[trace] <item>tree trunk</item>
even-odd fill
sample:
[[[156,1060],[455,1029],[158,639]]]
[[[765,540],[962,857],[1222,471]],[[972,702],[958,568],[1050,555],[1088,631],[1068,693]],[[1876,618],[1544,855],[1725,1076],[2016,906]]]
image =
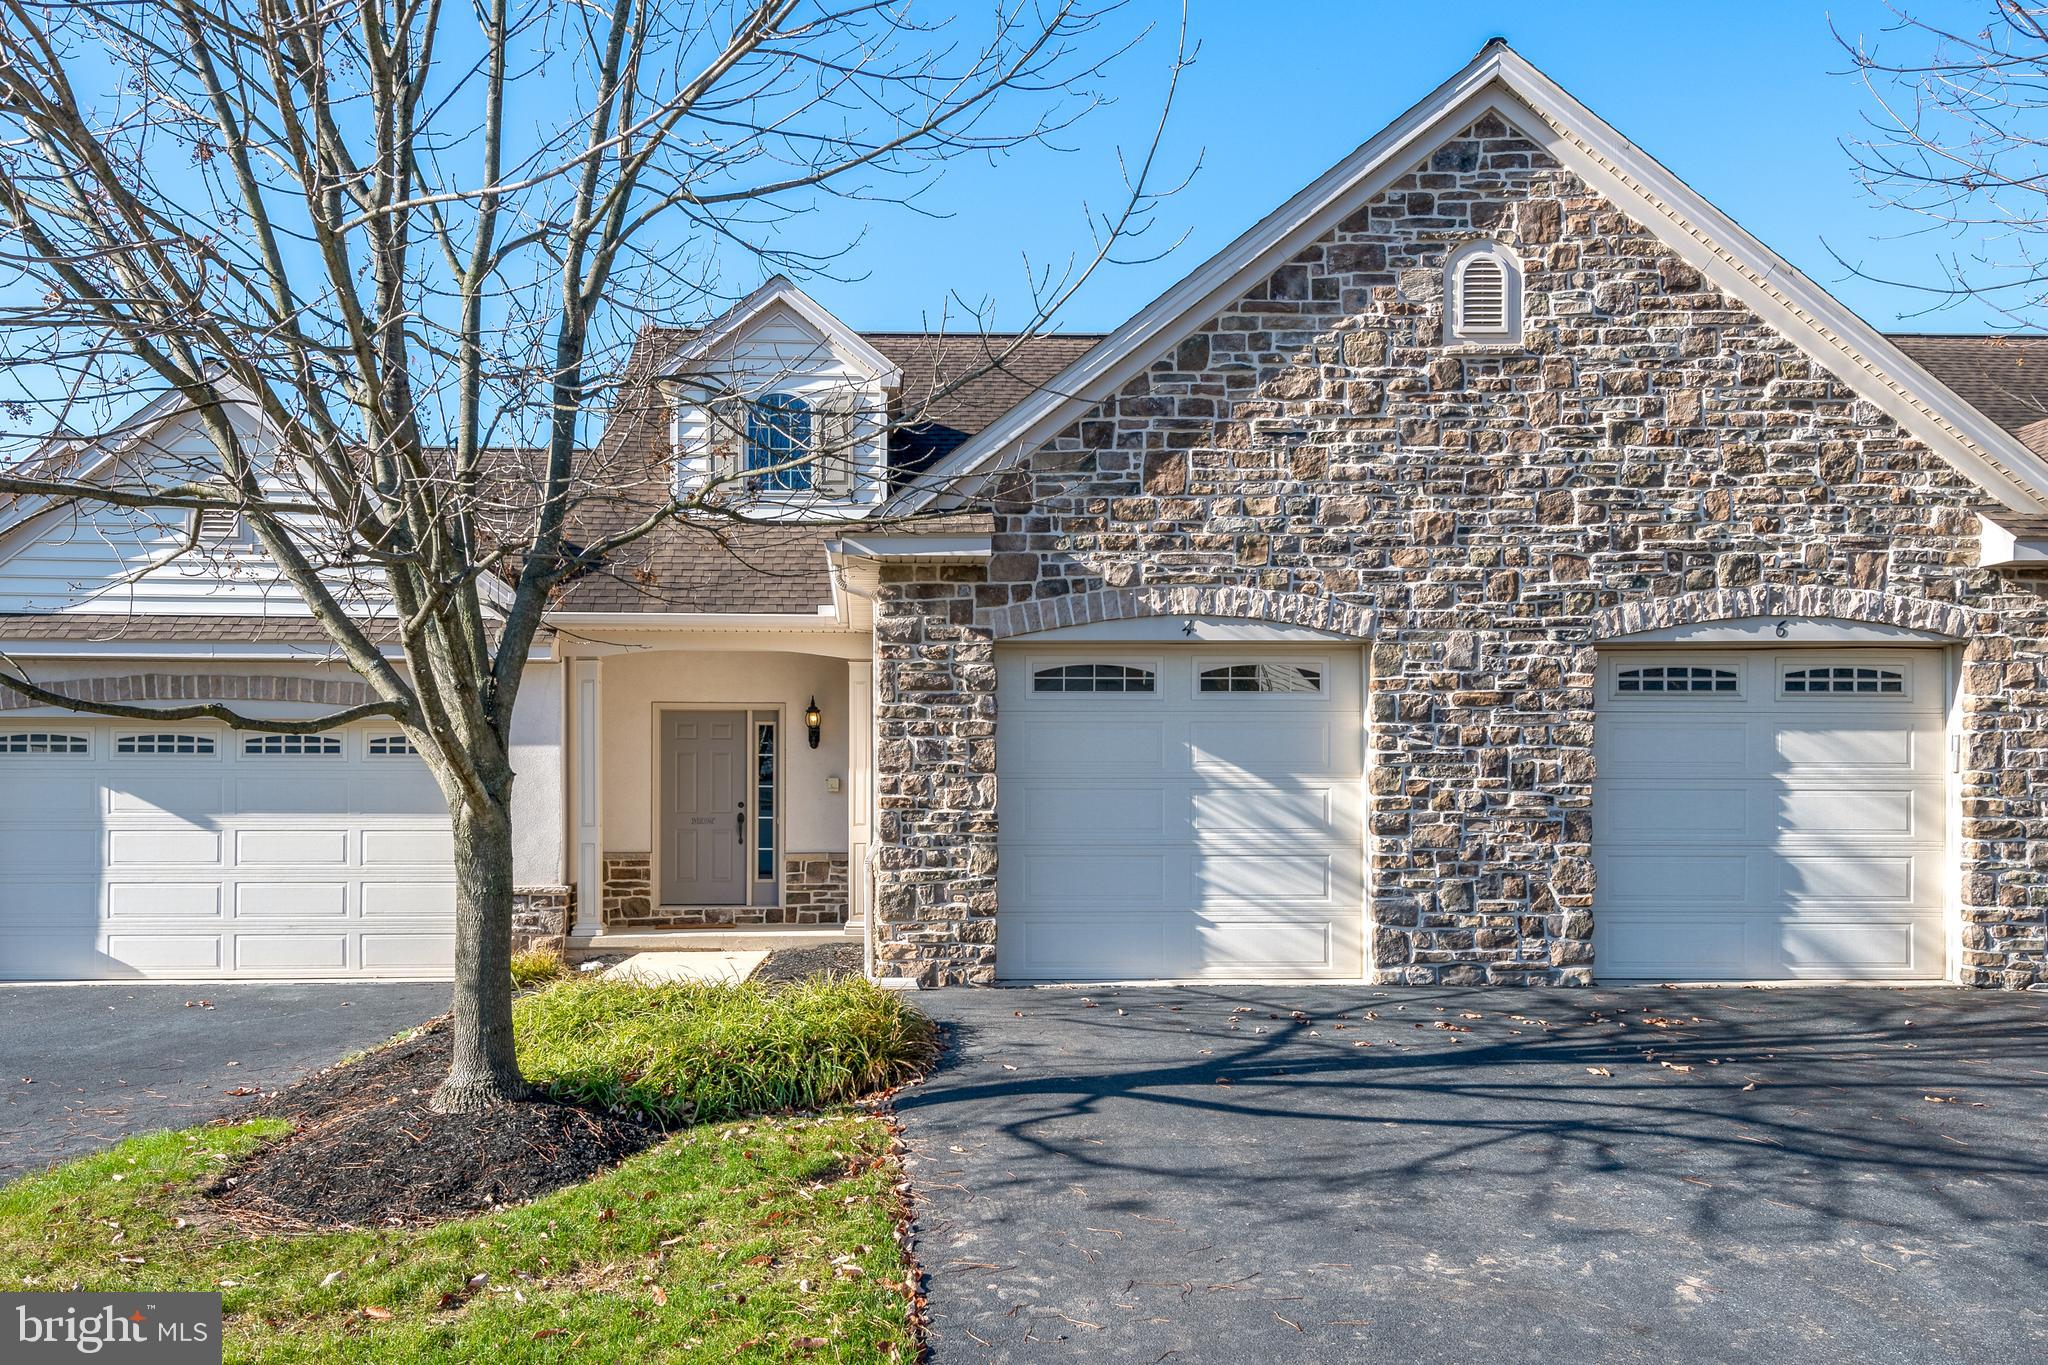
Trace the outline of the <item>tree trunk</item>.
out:
[[[513,881],[509,803],[496,804],[481,813],[462,802],[453,816],[454,860],[457,879],[456,943],[453,1002],[453,1052],[449,1074],[431,1099],[430,1108],[443,1113],[475,1113],[524,1096],[527,1088],[517,1066],[512,1023],[512,984],[508,968],[512,917]]]

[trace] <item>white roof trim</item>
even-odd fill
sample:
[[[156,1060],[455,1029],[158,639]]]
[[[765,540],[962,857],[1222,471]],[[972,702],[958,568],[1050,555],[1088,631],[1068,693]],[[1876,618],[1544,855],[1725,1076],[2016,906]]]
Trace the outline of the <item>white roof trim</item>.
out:
[[[762,632],[767,631],[834,632],[846,630],[845,624],[827,609],[814,614],[780,613],[721,613],[572,611],[549,612],[543,617],[546,625],[564,628],[589,628],[667,631],[690,630]]]
[[[1490,110],[1518,127],[1639,220],[1720,288],[1778,324],[1785,336],[2005,505],[2032,514],[2048,508],[2048,463],[1960,398],[1892,343],[1710,204],[1498,39],[1451,79],[1112,333],[1104,341],[930,470],[888,505],[894,513],[957,500],[1001,457],[1033,450],[1143,369],[1161,349],[1210,316],[1409,170],[1419,156]]]
[[[777,275],[739,301],[670,358],[663,369],[663,377],[673,377],[691,361],[702,359],[736,334],[768,308],[779,302],[790,308],[824,336],[838,354],[872,373],[885,388],[895,388],[901,385],[901,368],[784,276]]]
[[[992,536],[967,534],[920,535],[913,533],[877,534],[842,537],[826,543],[828,557],[908,561],[975,562],[992,554]]]
[[[56,474],[56,478],[73,483],[89,483],[99,478],[113,461],[136,447],[174,419],[188,415],[195,411],[179,389],[168,389],[148,401],[118,424],[115,435],[87,438],[81,443],[98,446],[95,455],[75,468]],[[46,495],[30,495],[16,500],[0,517],[0,535],[12,530],[54,507],[71,505],[68,500]],[[254,411],[261,422],[262,412],[247,389],[231,377],[223,376],[218,382],[227,405],[244,407]],[[21,478],[20,466],[11,466],[9,471]]]

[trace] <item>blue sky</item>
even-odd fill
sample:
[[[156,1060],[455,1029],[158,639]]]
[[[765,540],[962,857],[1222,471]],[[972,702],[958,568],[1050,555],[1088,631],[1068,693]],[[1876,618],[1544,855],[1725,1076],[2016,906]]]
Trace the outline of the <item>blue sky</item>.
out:
[[[1828,26],[1878,37],[1894,19],[1878,0],[1842,0],[1841,4],[1561,0],[1541,5],[1474,0],[1418,5],[1335,0],[1191,0],[1191,28],[1202,44],[1197,64],[1184,75],[1162,161],[1170,176],[1202,158],[1194,183],[1160,207],[1155,241],[1187,237],[1164,261],[1106,272],[1061,317],[1068,331],[1111,328],[1418,100],[1498,33],[1596,112],[1882,330],[1975,331],[1992,325],[1982,309],[1926,311],[1929,298],[1855,277],[1830,252],[1886,279],[1935,280],[1937,256],[1971,244],[1917,234],[1924,220],[1876,205],[1858,184],[1841,140],[1859,137],[1872,102]],[[916,328],[936,319],[948,289],[993,300],[999,326],[1028,318],[1023,260],[1058,263],[1087,242],[1081,202],[1110,203],[1118,182],[1113,150],[1141,146],[1155,117],[1173,36],[1162,28],[1117,68],[1118,105],[1095,114],[1071,134],[1072,152],[1024,151],[997,165],[955,165],[928,202],[953,214],[937,222],[867,205],[837,205],[806,221],[805,235],[869,230],[839,270],[865,278],[812,284],[819,300],[861,329]],[[1974,27],[1990,9],[1989,0],[1930,0],[1919,12]],[[1175,7],[1161,0],[1137,0],[1137,7],[1170,23]]]

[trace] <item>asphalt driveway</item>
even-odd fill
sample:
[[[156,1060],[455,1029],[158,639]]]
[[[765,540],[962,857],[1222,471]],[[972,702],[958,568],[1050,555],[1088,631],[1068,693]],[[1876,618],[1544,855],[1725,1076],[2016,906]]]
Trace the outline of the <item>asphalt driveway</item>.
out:
[[[448,1009],[448,983],[358,983],[29,985],[0,987],[0,1182],[137,1133],[202,1122],[237,1106],[232,1089],[273,1089]]]
[[[1331,988],[936,991],[919,1000],[953,1031],[949,1063],[902,1096],[936,1361],[1295,1362],[1982,1362],[2048,1358],[2048,996],[1926,989],[1505,991]]]

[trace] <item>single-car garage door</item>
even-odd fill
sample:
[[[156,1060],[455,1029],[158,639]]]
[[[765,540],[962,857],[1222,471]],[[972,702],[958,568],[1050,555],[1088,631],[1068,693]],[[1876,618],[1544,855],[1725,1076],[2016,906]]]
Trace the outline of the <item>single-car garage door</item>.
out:
[[[197,725],[133,725],[58,719],[0,726],[0,978],[17,979],[160,977],[297,977],[433,974],[452,963],[453,877],[446,807],[426,769],[398,730],[368,725],[317,736],[256,735]]]
[[[1595,972],[1604,979],[1732,980],[1942,977],[1945,969],[1945,671],[1939,651],[1814,650],[1614,652],[1601,663],[1597,715]]]
[[[1019,645],[999,653],[999,784],[998,975],[1009,979],[1356,978],[1362,974],[1361,665],[1358,651],[1155,646],[1081,652]]]

